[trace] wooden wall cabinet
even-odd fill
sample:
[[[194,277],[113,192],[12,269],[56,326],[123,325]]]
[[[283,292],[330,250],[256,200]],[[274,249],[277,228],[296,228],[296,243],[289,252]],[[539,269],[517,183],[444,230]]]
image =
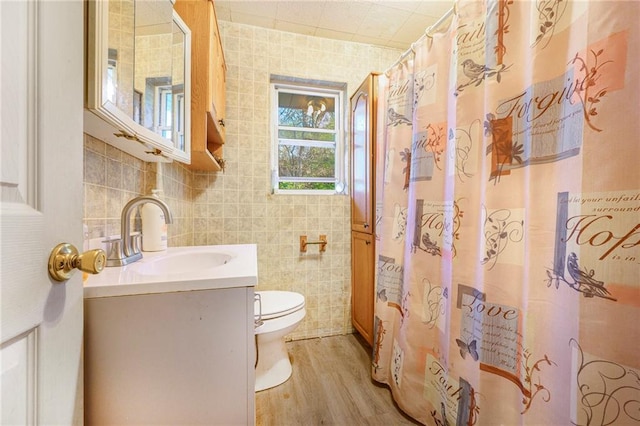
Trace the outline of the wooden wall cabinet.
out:
[[[351,121],[350,125],[351,161],[351,220],[352,242],[352,324],[371,346],[373,340],[373,324],[375,293],[374,281],[375,273],[375,172],[376,137],[377,82],[377,73],[371,73],[350,98]]]
[[[192,51],[191,75],[192,87],[191,120],[191,163],[189,167],[194,170],[219,171],[223,167],[217,160],[223,158],[223,147],[225,140],[225,97],[226,67],[213,0],[177,0],[174,8],[191,29]]]

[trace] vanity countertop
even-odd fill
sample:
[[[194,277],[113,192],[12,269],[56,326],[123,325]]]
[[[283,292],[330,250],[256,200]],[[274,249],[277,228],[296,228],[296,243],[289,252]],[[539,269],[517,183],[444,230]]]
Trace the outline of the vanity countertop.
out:
[[[89,276],[84,283],[84,299],[94,298],[201,290],[243,287],[251,287],[257,285],[257,248],[255,244],[173,247],[161,252],[144,252],[141,260],[122,267],[107,267],[99,274]]]

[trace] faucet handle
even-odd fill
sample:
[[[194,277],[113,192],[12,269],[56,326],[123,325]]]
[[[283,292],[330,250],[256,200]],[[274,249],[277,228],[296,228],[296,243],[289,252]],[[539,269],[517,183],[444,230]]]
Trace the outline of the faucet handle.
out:
[[[131,240],[132,254],[137,254],[141,252],[142,234],[140,233],[136,233],[130,236]]]
[[[120,238],[108,238],[101,242],[106,244],[107,260],[118,260],[123,258],[122,239]],[[110,264],[106,266],[111,266]]]

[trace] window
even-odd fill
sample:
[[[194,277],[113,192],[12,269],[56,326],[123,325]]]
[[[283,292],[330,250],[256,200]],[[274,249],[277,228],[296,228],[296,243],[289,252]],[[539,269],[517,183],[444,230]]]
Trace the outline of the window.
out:
[[[155,105],[156,107],[154,111],[154,131],[163,137],[170,140],[172,139],[172,115],[173,111],[172,102],[172,90],[170,85],[155,86]]]
[[[334,84],[330,87],[309,84],[305,85],[278,83],[272,83],[272,92],[273,186],[275,192],[298,193],[331,193],[342,192],[344,188],[344,140],[343,85]]]
[[[173,97],[175,98],[174,109],[173,113],[175,118],[175,122],[173,127],[173,131],[174,135],[173,138],[174,144],[178,150],[183,151],[186,149],[185,144],[184,134],[185,126],[185,112],[184,91],[183,87],[181,92],[176,92],[174,87]]]

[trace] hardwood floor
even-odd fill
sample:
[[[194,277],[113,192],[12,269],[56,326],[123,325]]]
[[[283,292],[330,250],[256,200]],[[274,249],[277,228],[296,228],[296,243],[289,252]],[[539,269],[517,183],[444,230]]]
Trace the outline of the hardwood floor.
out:
[[[420,424],[402,413],[395,405],[388,388],[373,381],[370,375],[370,349],[359,335],[336,336],[289,342],[287,346],[293,366],[292,378],[280,386],[256,393],[256,414],[258,426],[331,425],[416,425]]]

